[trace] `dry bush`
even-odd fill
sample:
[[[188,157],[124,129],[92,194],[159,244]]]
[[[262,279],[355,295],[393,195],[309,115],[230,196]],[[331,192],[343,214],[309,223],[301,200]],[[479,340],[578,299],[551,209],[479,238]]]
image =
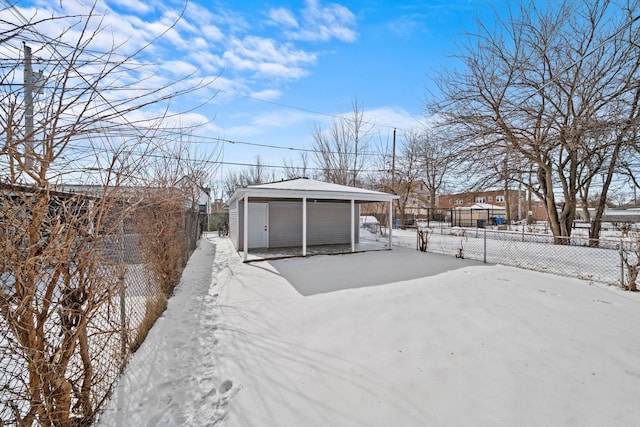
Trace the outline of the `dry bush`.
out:
[[[151,279],[161,292],[155,293],[147,298],[143,317],[137,327],[129,348],[131,352],[135,352],[145,340],[148,333],[167,307],[167,303],[180,279],[182,271],[188,258],[188,238],[189,230],[186,230],[186,218],[185,199],[182,192],[175,188],[157,187],[146,191],[132,216],[134,220],[130,229],[139,236],[138,245],[145,267],[151,274]]]
[[[135,218],[136,230],[140,237],[139,243],[144,261],[151,270],[162,291],[167,298],[171,296],[175,287],[178,283],[185,263],[185,253],[187,252],[185,234],[185,200],[180,191],[173,188],[155,188],[148,191],[139,207],[135,210]]]
[[[100,34],[108,29],[92,4],[78,4],[72,16],[22,14],[20,5],[8,3],[0,8],[4,15],[2,45],[6,58],[0,89],[0,132],[3,136],[0,146],[0,345],[0,425],[43,426],[88,425],[94,421],[126,361],[129,330],[138,328],[137,322],[130,321],[133,300],[151,317],[163,306],[145,308],[144,294],[128,293],[128,274],[141,267],[123,257],[123,239],[128,227],[122,220],[140,199],[118,192],[148,179],[147,160],[161,157],[169,167],[180,160],[164,153],[161,146],[181,137],[180,113],[172,108],[175,98],[185,99],[184,109],[193,112],[216,93],[207,88],[217,77],[191,75],[178,78],[155,67],[149,73],[140,58],[156,39],[131,48],[115,41],[111,48],[101,43]],[[162,279],[164,294],[169,295],[177,282],[185,256],[179,249],[186,244],[178,229],[185,206],[158,204],[160,210],[150,209],[154,232],[146,234],[147,255],[156,267],[155,276]],[[78,194],[54,190],[73,184]],[[147,84],[148,75],[157,75],[156,86]],[[183,17],[178,15],[167,31]],[[184,97],[197,91],[198,97]]]
[[[430,230],[426,227],[419,227],[417,228],[418,240],[418,249],[423,252],[427,251],[428,242],[430,235]]]
[[[159,294],[154,297],[147,300],[144,317],[138,326],[136,333],[131,343],[129,348],[132,353],[136,352],[142,344],[158,318],[160,317],[167,307],[167,297],[163,294]]]
[[[95,365],[101,362],[100,353],[89,349],[97,330],[92,319],[112,297],[118,285],[118,268],[102,253],[94,231],[101,228],[101,213],[106,202],[101,200],[52,192],[46,188],[29,190],[13,186],[12,193],[3,185],[0,209],[0,244],[4,249],[1,256],[2,278],[0,289],[0,321],[16,351],[0,354],[6,375],[0,377],[2,388],[18,384],[7,392],[11,404],[11,414],[0,413],[0,420],[13,419],[20,425],[69,425],[88,424],[93,421],[96,397],[92,389],[99,373]],[[99,325],[102,334],[116,330],[112,325]]]
[[[627,282],[622,284],[623,289],[630,291],[638,291],[637,283],[637,279],[640,272],[640,234],[636,232],[629,232],[629,234],[633,239],[631,246],[632,246],[633,250],[627,251],[623,249],[621,252],[622,260],[627,272]]]

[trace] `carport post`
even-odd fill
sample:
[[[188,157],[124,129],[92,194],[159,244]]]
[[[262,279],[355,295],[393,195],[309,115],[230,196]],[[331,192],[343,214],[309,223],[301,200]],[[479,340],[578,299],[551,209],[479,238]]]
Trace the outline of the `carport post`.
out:
[[[388,236],[389,241],[388,243],[390,251],[392,248],[392,230],[393,226],[392,221],[392,215],[393,201],[391,200],[388,205]]]
[[[246,262],[248,258],[248,235],[249,217],[249,213],[248,196],[249,195],[245,194],[243,205],[244,209],[243,222],[243,262]]]
[[[351,252],[355,252],[355,204],[355,200],[351,198],[351,248]]]
[[[307,198],[303,196],[302,203],[302,256],[306,258],[307,246]]]

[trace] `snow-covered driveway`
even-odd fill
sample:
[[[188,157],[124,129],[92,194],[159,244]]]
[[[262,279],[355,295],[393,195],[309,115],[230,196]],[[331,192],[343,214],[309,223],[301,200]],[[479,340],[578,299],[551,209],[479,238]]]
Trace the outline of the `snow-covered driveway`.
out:
[[[360,287],[334,283],[345,272],[375,271],[381,263],[380,258],[354,254],[243,264],[227,238],[209,237],[215,249],[211,279],[205,286],[206,274],[194,275],[197,263],[206,260],[209,242],[202,242],[194,254],[180,286],[167,311],[133,359],[122,382],[127,388],[119,404],[111,407],[106,425],[328,426],[568,426],[636,425],[640,416],[639,394],[640,386],[640,296],[589,282],[501,266],[456,263],[457,268],[418,278],[398,275],[405,280]],[[303,280],[306,274],[311,284],[302,295],[285,277]],[[379,256],[401,257],[402,250],[374,253]],[[401,274],[407,273],[408,266],[396,261]],[[323,281],[335,291],[320,292]]]

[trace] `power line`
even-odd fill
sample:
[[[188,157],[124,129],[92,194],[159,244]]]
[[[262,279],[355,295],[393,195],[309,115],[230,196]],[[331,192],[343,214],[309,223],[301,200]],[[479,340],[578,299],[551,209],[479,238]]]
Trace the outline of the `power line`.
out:
[[[222,92],[228,93],[236,96],[281,107],[304,112],[317,115],[338,119],[342,120],[345,119],[344,115],[335,114],[323,112],[318,111],[292,105],[263,99],[247,95],[244,95],[234,91],[223,89],[216,89],[215,90]],[[392,129],[398,128],[394,125],[380,124],[374,122],[368,121],[364,121],[361,123],[374,126]]]
[[[289,170],[290,169],[302,169],[310,171],[324,171],[328,169],[324,167],[313,167],[277,165],[259,163],[239,162],[232,162],[220,160],[202,159],[198,159],[186,156],[178,156],[167,154],[161,154],[150,152],[144,152],[133,150],[126,150],[126,155],[134,155],[147,158],[153,158],[161,160],[178,160],[200,165],[221,166],[262,167],[263,168]],[[88,154],[113,154],[113,150],[107,148],[82,146],[74,144],[68,144],[67,147],[76,151],[85,153],[85,159],[89,158]],[[359,172],[365,172],[376,173],[381,171],[377,169],[363,169]],[[72,160],[67,160],[66,164],[68,165],[75,162]],[[79,158],[74,160],[79,162]],[[89,169],[87,168],[79,168],[82,169]]]

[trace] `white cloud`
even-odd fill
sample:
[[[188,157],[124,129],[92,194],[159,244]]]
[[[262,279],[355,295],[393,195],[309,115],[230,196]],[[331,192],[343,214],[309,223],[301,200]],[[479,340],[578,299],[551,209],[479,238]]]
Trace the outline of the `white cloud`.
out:
[[[300,11],[301,17],[297,19],[292,11],[283,7],[270,10],[268,15],[272,24],[285,27],[284,34],[292,40],[311,41],[320,41],[325,42],[334,39],[347,42],[355,41],[357,34],[354,28],[356,24],[355,15],[347,8],[338,4],[321,5],[318,0],[306,0],[306,7]]]
[[[230,49],[222,55],[227,64],[237,70],[244,71],[250,71],[256,73],[256,77],[267,78],[288,78],[293,79],[305,76],[308,72],[302,67],[314,64],[317,56],[295,48],[290,44],[278,44],[275,40],[253,36],[248,36],[241,40],[237,38],[231,42]]]
[[[282,94],[282,92],[278,90],[270,89],[265,89],[267,90],[263,90],[256,92],[253,93],[249,96],[252,98],[268,101],[272,101],[279,98]]]
[[[299,25],[292,12],[286,9],[281,7],[282,8],[271,9],[268,14],[269,18],[277,25],[283,25],[289,27],[297,28]]]
[[[275,130],[283,129],[289,132],[293,129],[304,129],[304,133],[309,133],[308,130],[312,128],[313,124],[317,119],[316,115],[310,113],[282,108],[249,114],[243,117],[237,116],[233,118],[238,122],[242,122],[247,124],[230,127],[224,131],[230,137],[237,139],[259,136],[263,136],[270,133]]]
[[[271,39],[252,36],[248,36],[241,40],[235,40],[233,44],[236,52],[240,53],[244,57],[253,59],[257,62],[296,63],[313,63],[316,58],[316,54],[310,54],[302,50],[295,49],[292,44],[285,43],[280,45],[275,41]]]
[[[343,41],[350,42],[355,41],[357,34],[353,28],[356,23],[355,15],[345,7],[338,4],[331,4],[327,6],[321,6],[318,0],[306,0],[307,6],[302,12],[304,21],[303,30],[297,35],[299,39],[317,41],[327,41],[334,38]]]
[[[191,51],[189,55],[188,60],[197,65],[204,74],[218,74],[223,71],[224,65],[224,60],[220,56],[213,53],[205,47],[198,50]]]
[[[190,75],[196,72],[199,69],[194,64],[184,61],[175,60],[171,61],[167,61],[163,63],[164,68],[168,70],[175,75],[179,76]]]
[[[348,9],[337,4],[322,5],[318,0],[308,0],[301,11],[278,7],[266,11],[269,22],[251,21],[230,9],[222,9],[214,5],[189,2],[184,12],[180,2],[150,0],[144,3],[138,0],[97,0],[96,16],[89,28],[90,32],[102,24],[102,29],[94,34],[88,49],[94,52],[107,52],[115,50],[118,60],[144,49],[126,65],[128,71],[113,75],[115,85],[122,87],[130,86],[131,90],[154,89],[165,86],[185,76],[195,74],[193,79],[219,76],[213,86],[222,90],[210,103],[223,105],[239,95],[269,101],[280,99],[282,95],[281,83],[306,77],[318,61],[318,53],[306,50],[302,41],[350,41],[355,39],[355,17]],[[247,116],[245,123],[249,123],[242,131],[246,134],[261,134],[259,126],[281,129],[301,122],[312,123],[318,117],[280,112],[274,115]],[[19,9],[24,16],[40,18],[59,15],[79,16],[87,12],[80,4],[85,0],[56,2],[33,0],[39,4],[38,9]],[[42,23],[38,28],[39,32],[53,36],[62,34],[65,27],[71,28],[60,41],[73,46],[79,38],[80,17]],[[195,97],[204,98],[211,92],[199,91],[186,99],[186,103],[193,103]],[[265,28],[265,24],[276,24],[290,33],[273,34],[273,27]],[[123,96],[122,91],[104,95],[114,101]],[[6,10],[2,15],[9,21],[13,18]],[[187,85],[191,80],[184,80],[180,85]]]
[[[404,108],[391,106],[383,106],[370,110],[364,109],[364,117],[366,121],[374,124],[382,133],[385,128],[391,131],[396,127],[400,133],[400,131],[408,131],[414,129],[418,129],[423,127],[421,120],[424,118],[421,116],[417,117],[408,112]],[[344,113],[345,117],[349,117],[353,113]]]
[[[213,25],[205,25],[201,27],[200,35],[204,38],[209,42],[219,42],[224,40],[224,36],[222,31],[217,27]]]

